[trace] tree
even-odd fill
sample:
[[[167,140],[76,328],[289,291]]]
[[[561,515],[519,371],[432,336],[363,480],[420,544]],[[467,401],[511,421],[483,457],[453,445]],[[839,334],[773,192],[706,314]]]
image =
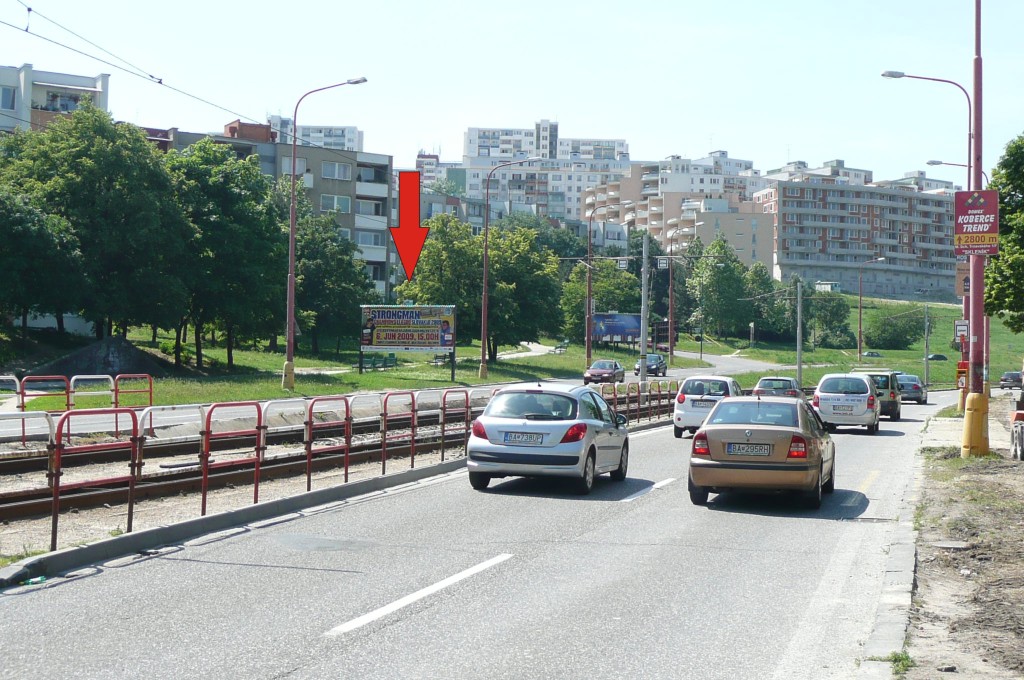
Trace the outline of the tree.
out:
[[[746,267],[738,260],[732,245],[721,235],[710,244],[694,266],[694,273],[687,283],[688,288],[697,298],[700,304],[697,314],[703,314],[703,319],[698,320],[703,328],[715,327],[718,335],[741,336],[750,319],[748,306],[736,304],[744,295],[744,274]]]
[[[750,316],[760,337],[768,339],[781,339],[793,337],[795,328],[789,327],[786,322],[786,291],[773,280],[767,266],[760,262],[755,262],[743,275],[745,292],[744,301],[749,303]]]
[[[34,206],[65,219],[69,227],[68,235],[80,247],[83,276],[79,288],[84,316],[95,323],[100,338],[115,321],[125,331],[129,325],[157,323],[166,319],[166,302],[180,290],[179,275],[186,245],[191,235],[175,201],[170,178],[157,151],[139,127],[123,123],[115,124],[109,115],[85,100],[73,114],[57,117],[44,131],[22,133],[4,141],[0,159],[0,180],[10,184],[16,192],[29,196]]]
[[[849,327],[850,303],[846,297],[838,293],[826,291],[816,291],[810,299],[809,314],[816,330],[815,337],[815,344],[822,347],[831,348],[856,348],[856,336]]]
[[[433,182],[426,187],[430,191],[437,194],[457,198],[464,198],[465,194],[464,190],[452,180],[447,178],[441,178]]]
[[[592,281],[594,309],[600,312],[614,310],[624,313],[639,313],[641,304],[639,281],[634,275],[625,270],[620,270],[613,260],[595,260],[593,264]],[[586,264],[580,263],[572,271],[568,280],[563,286],[560,306],[563,319],[562,331],[565,336],[578,342],[585,342],[586,296]]]
[[[1007,328],[1016,333],[1024,332],[1024,134],[1010,142],[994,171],[989,189],[999,190],[1000,210],[1000,225],[999,254],[991,258],[985,272],[984,304],[986,312],[1002,319]]]
[[[917,305],[897,304],[886,304],[882,303],[867,317],[864,324],[864,341],[867,346],[880,349],[903,350],[924,337],[924,323],[923,308]]]

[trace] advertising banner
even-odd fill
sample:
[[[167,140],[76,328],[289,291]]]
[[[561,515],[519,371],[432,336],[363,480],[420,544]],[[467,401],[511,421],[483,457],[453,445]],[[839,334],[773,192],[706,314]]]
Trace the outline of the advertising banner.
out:
[[[362,351],[409,351],[452,352],[455,342],[455,306],[443,306],[365,305],[361,307],[363,320],[360,341]]]
[[[982,191],[956,191],[954,202],[954,251],[956,255],[998,255],[998,235],[999,229],[998,208],[998,192],[993,190]]]
[[[593,339],[612,342],[639,340],[641,325],[639,314],[599,313],[594,313],[593,318]]]

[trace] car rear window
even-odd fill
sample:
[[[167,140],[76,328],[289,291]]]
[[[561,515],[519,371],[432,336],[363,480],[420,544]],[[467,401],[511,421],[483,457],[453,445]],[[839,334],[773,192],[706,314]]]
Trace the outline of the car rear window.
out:
[[[761,379],[758,384],[759,387],[767,389],[790,389],[792,385],[791,381],[780,379],[775,380],[767,379]]]
[[[725,381],[717,380],[691,379],[684,382],[682,388],[682,393],[689,396],[699,396],[703,395],[720,396],[725,396],[728,392],[728,386]]]
[[[818,391],[823,393],[836,394],[869,394],[869,389],[867,383],[860,379],[845,377],[834,377],[824,379],[819,386]]]
[[[709,424],[755,424],[794,427],[798,425],[797,408],[795,404],[788,404],[764,402],[737,402],[733,400],[723,400],[709,417]]]
[[[576,399],[560,394],[510,392],[496,394],[489,403],[485,411],[487,416],[534,419],[575,419],[578,405]]]

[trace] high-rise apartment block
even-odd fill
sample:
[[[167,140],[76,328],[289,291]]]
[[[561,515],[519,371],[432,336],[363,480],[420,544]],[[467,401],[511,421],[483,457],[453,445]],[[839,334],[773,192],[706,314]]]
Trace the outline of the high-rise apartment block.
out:
[[[286,118],[276,115],[268,116],[268,123],[273,131],[277,133],[279,142],[292,143],[292,134],[296,134],[299,145],[351,151],[363,151],[363,132],[354,126],[299,125],[295,132],[292,118]]]
[[[97,108],[107,111],[109,75],[82,76],[35,70],[32,64],[24,64],[20,67],[0,66],[0,132],[10,132],[17,128],[38,130],[46,127],[54,117],[72,112],[77,109],[81,101],[88,97]]]

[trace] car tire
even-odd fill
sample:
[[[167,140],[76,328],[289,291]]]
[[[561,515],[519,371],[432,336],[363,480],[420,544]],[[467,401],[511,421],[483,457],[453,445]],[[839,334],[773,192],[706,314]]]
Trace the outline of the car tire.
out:
[[[831,469],[829,478],[822,488],[823,492],[829,494],[833,493],[835,490],[835,458],[833,452],[833,461]]]
[[[595,476],[595,461],[593,453],[589,453],[585,462],[582,477],[576,481],[576,492],[580,495],[588,495],[593,488]]]
[[[707,488],[695,486],[691,478],[688,477],[688,489],[690,501],[693,505],[704,506],[707,504],[708,500],[709,492]]]
[[[673,426],[674,436],[678,439],[682,438],[683,434],[683,428],[677,426]]]
[[[878,429],[878,424],[877,422],[875,423],[867,426],[867,430],[869,434],[873,435],[877,433]]]
[[[610,473],[611,479],[615,481],[624,481],[627,476],[629,454],[628,443],[623,445],[620,455],[620,462],[618,467]]]
[[[821,507],[822,501],[823,483],[822,485],[823,466],[819,466],[819,474],[818,474],[815,486],[811,491],[806,492],[805,501],[808,508],[816,510]]]
[[[893,421],[899,421],[901,418],[901,409],[897,409],[897,410],[894,414],[890,416],[890,420]]]
[[[489,474],[477,472],[469,472],[469,479],[471,487],[476,490],[481,491],[486,490],[490,482],[491,478]]]

